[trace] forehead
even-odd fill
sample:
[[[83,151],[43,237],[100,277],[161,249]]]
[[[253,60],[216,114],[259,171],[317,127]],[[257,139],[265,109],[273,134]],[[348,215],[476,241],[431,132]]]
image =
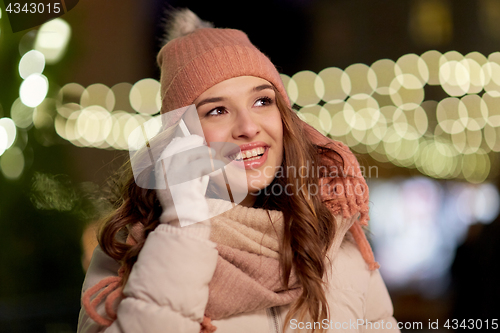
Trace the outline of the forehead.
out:
[[[196,100],[200,100],[203,98],[215,96],[227,95],[248,93],[252,92],[253,88],[265,85],[273,86],[269,81],[258,77],[250,76],[240,76],[225,80],[211,87],[202,93]]]

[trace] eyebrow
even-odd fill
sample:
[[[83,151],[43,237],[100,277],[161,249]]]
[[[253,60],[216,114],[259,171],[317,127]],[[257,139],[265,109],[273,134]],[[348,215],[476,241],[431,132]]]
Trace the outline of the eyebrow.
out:
[[[225,97],[213,97],[211,98],[207,98],[200,101],[196,107],[198,108],[205,104],[218,102],[222,101],[226,99]],[[274,88],[272,85],[268,84],[264,84],[254,87],[249,91],[250,93],[257,92],[267,89],[271,89],[274,90]]]

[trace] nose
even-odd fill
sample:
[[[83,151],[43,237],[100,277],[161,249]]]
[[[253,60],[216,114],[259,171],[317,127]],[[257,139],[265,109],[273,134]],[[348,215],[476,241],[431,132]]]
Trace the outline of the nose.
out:
[[[237,138],[250,139],[254,137],[260,133],[261,128],[257,118],[256,120],[257,114],[252,114],[250,110],[246,109],[242,109],[238,114],[234,127],[233,132],[233,137]]]

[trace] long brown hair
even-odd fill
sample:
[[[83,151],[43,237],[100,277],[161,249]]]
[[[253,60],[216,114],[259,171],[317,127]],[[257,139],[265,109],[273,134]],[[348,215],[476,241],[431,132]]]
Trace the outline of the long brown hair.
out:
[[[272,191],[262,191],[253,207],[283,211],[285,225],[283,239],[280,245],[280,264],[283,274],[282,286],[287,286],[292,269],[298,277],[302,287],[302,293],[296,301],[292,303],[284,322],[283,331],[287,323],[297,314],[300,322],[306,318],[314,322],[320,322],[328,318],[329,310],[325,294],[323,277],[326,272],[325,257],[335,235],[335,226],[332,215],[316,193],[310,193],[311,187],[318,186],[320,175],[306,168],[315,166],[315,170],[321,170],[318,149],[323,149],[314,145],[304,130],[300,119],[294,111],[289,108],[280,93],[275,89],[277,106],[280,112],[283,126],[283,145],[284,143],[282,170],[299,170],[300,175],[286,174],[282,177],[276,177],[269,186],[291,187],[293,195],[274,195]],[[162,210],[155,191],[141,188],[135,183],[130,164],[126,164],[121,172],[125,174],[123,182],[114,184],[116,198],[113,202],[115,210],[105,218],[99,237],[99,243],[104,252],[114,259],[121,263],[124,275],[122,282],[125,284],[133,266],[146,240],[134,245],[124,244],[128,225],[140,221],[144,226],[147,235],[157,227]],[[312,332],[322,333],[325,329],[313,327]]]

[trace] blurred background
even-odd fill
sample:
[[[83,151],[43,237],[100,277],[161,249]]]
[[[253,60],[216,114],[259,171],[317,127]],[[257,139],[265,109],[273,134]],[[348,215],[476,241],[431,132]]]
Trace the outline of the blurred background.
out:
[[[137,127],[158,115],[160,104],[156,54],[161,47],[163,10],[168,6],[187,7],[216,26],[245,30],[251,41],[277,65],[298,115],[326,135],[348,144],[358,157],[370,187],[371,224],[370,239],[394,304],[396,320],[406,323],[406,332],[429,330],[428,323],[439,320],[439,332],[454,330],[443,326],[450,319],[474,319],[474,327],[491,328],[492,320],[500,317],[500,286],[497,281],[500,227],[499,214],[500,79],[500,0],[459,1],[443,0],[255,0],[251,2],[221,1],[83,1],[58,19],[13,34],[3,4],[0,13],[0,235],[0,332],[76,332],[81,287],[95,241],[96,221],[108,208],[100,198],[108,178],[128,158],[128,135]]]

